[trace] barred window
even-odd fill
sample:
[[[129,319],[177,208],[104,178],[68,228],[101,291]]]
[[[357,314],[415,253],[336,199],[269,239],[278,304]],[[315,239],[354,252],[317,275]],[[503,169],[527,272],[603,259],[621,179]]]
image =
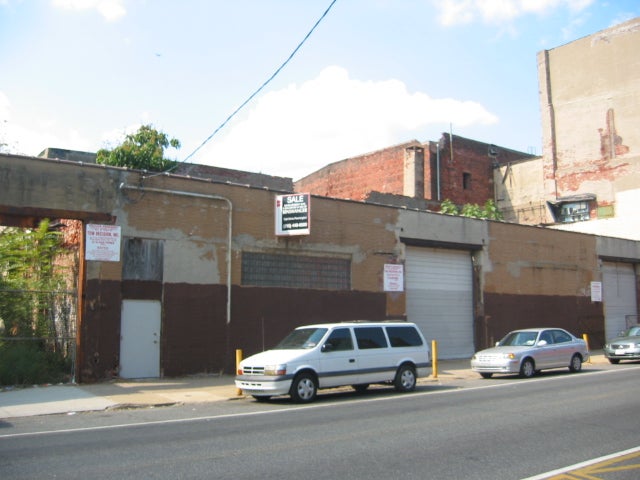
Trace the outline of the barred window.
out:
[[[242,285],[319,289],[344,290],[349,290],[351,282],[350,275],[350,260],[346,259],[295,255],[290,255],[243,252],[242,259]]]

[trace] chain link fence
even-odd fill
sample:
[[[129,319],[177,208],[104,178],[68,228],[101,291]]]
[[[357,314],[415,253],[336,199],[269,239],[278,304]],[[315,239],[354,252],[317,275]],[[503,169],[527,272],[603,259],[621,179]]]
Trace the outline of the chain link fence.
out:
[[[6,290],[0,290],[0,385],[19,385],[76,382],[76,336],[77,314],[77,291]]]

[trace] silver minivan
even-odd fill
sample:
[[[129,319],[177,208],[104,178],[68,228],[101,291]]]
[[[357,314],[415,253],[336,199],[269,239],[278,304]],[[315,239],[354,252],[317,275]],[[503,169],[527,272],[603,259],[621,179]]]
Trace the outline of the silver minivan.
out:
[[[302,403],[314,401],[319,389],[350,385],[357,391],[365,391],[370,384],[392,384],[398,392],[409,392],[415,389],[417,378],[427,376],[431,362],[429,346],[416,324],[401,321],[387,322],[373,322],[354,321],[349,322],[309,325],[296,328],[274,348],[252,356],[240,362],[234,384],[246,395],[251,395],[260,402],[277,395],[290,395],[295,402]]]

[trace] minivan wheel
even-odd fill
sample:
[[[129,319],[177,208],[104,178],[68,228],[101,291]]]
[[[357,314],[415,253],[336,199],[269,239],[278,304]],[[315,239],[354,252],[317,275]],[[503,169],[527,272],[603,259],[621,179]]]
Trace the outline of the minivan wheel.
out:
[[[574,354],[572,358],[569,366],[569,370],[572,372],[579,372],[582,368],[582,359],[580,355],[576,354]]]
[[[306,403],[311,402],[316,398],[317,392],[317,386],[315,376],[309,373],[301,373],[295,377],[292,383],[290,391],[290,395],[293,401],[297,403]]]
[[[525,359],[522,364],[520,370],[520,376],[522,377],[529,378],[534,376],[535,372],[535,368],[532,360],[530,359]]]
[[[480,374],[484,379],[488,379],[492,378],[493,374],[494,373],[488,372],[481,372]]]
[[[400,366],[396,374],[394,382],[395,390],[399,392],[409,392],[414,390],[416,386],[416,375],[414,367],[410,365],[405,364]]]

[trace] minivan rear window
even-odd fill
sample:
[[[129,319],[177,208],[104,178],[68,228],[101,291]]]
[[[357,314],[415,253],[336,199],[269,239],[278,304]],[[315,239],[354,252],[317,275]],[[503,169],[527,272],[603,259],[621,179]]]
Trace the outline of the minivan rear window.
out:
[[[397,327],[387,327],[386,329],[392,347],[414,347],[423,345],[422,339],[415,328],[410,326],[399,326]]]
[[[387,348],[387,342],[382,327],[359,327],[353,329],[356,336],[358,347],[360,349],[364,349]]]

